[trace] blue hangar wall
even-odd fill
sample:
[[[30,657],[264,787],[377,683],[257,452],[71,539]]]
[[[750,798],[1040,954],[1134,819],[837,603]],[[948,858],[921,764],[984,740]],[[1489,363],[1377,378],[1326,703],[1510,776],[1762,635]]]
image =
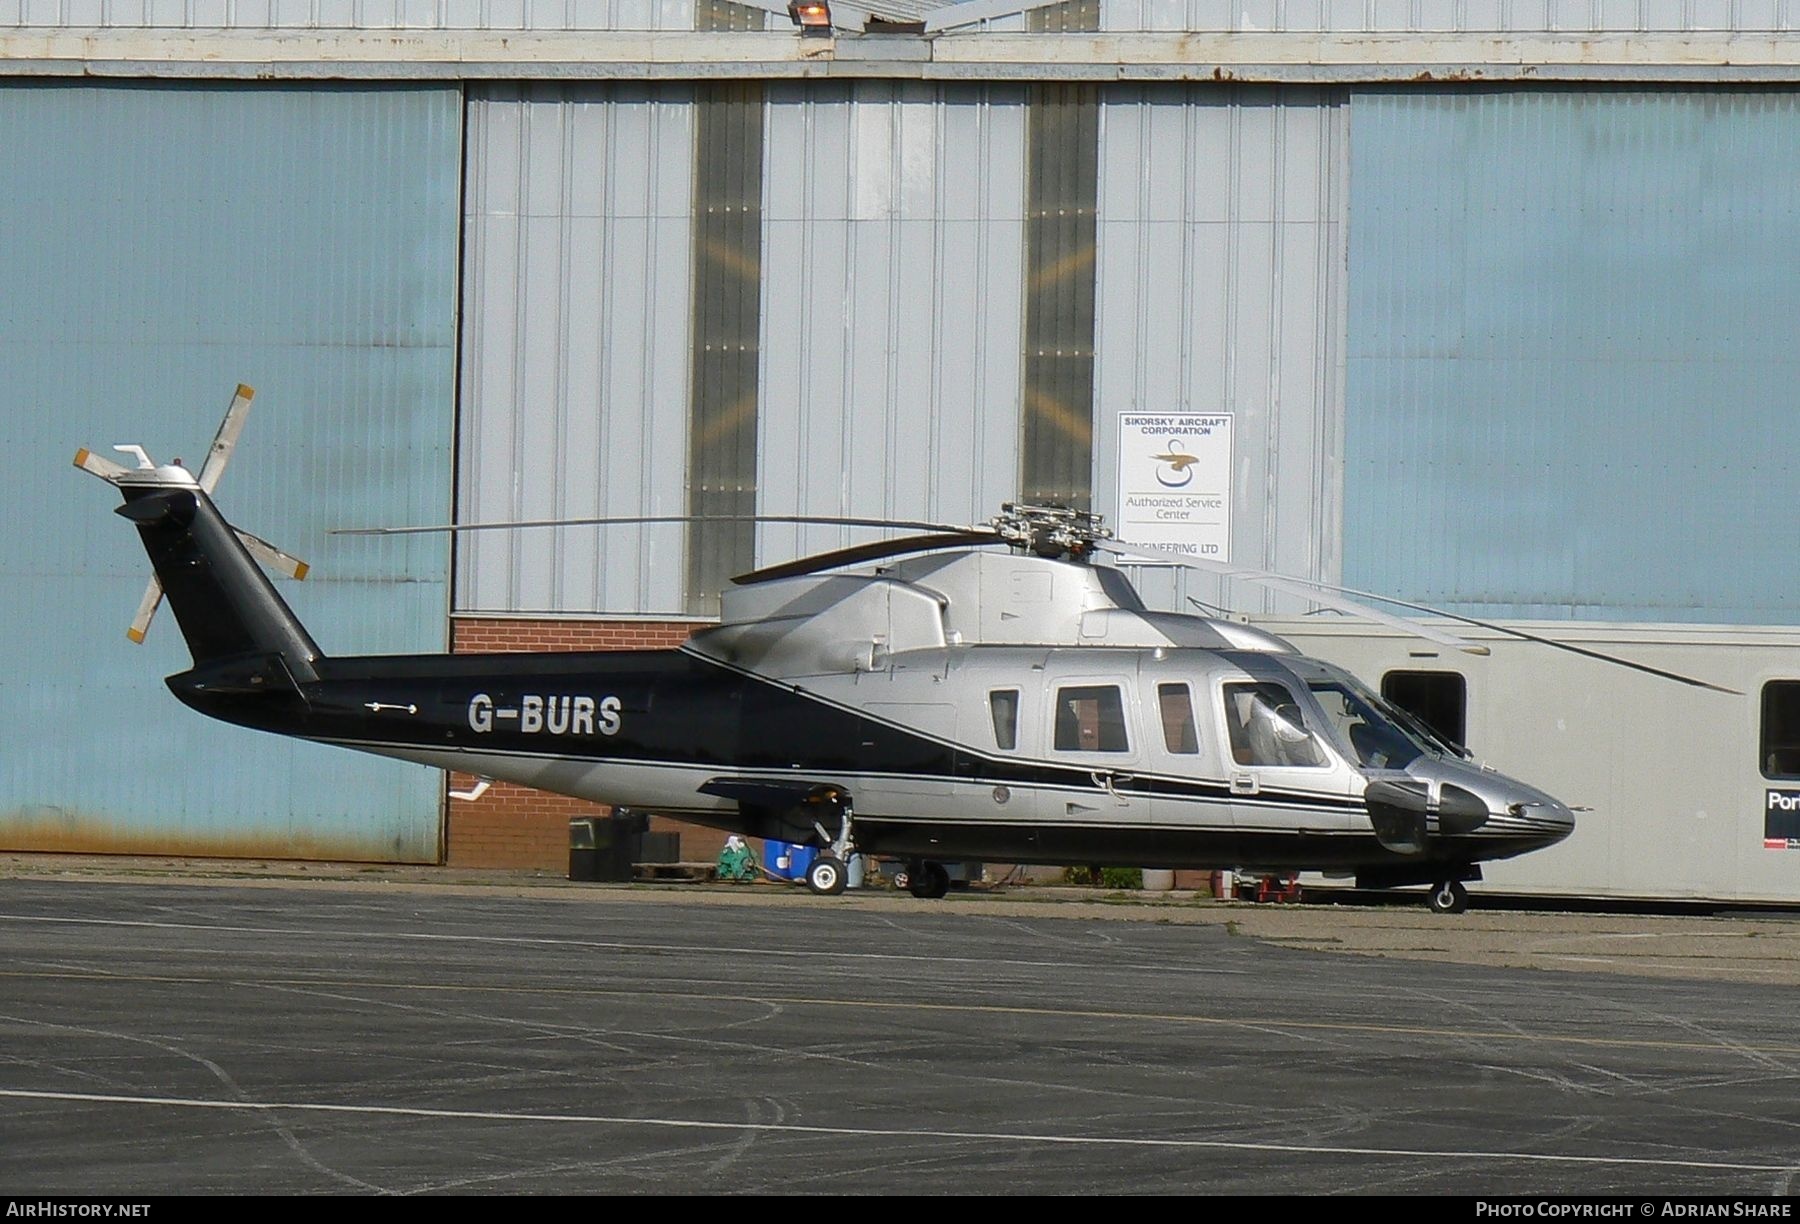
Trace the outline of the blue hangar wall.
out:
[[[327,654],[445,649],[449,551],[445,541],[373,542],[327,535],[333,526],[448,520],[451,490],[461,137],[460,95],[445,88],[104,85],[53,82],[0,85],[0,448],[12,468],[0,567],[0,849],[88,850],[437,861],[441,844],[440,773],[258,734],[190,715],[161,684],[190,661],[166,606],[141,647],[124,636],[149,572],[134,531],[111,511],[117,494],[69,466],[75,448],[140,442],[159,462],[183,456],[196,468],[239,381],[258,393],[218,501],[229,518],[313,564],[310,580],[280,587]]]
[[[1800,447],[1800,94],[1778,90],[1507,89],[1446,92],[1357,91],[1352,100],[1344,567],[1345,583],[1479,616],[1623,622],[1789,625],[1800,623],[1800,564],[1793,493]]]

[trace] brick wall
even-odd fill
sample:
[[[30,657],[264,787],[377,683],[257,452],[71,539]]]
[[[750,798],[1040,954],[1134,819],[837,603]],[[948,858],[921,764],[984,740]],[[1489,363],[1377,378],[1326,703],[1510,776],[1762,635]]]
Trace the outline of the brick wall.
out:
[[[606,815],[610,808],[514,784],[497,781],[478,801],[448,800],[445,860],[452,866],[526,868],[566,871],[568,862],[568,822],[576,817]],[[461,653],[537,652],[670,648],[682,644],[702,623],[678,621],[598,621],[497,617],[456,617],[452,623],[452,650]],[[725,833],[660,818],[654,819],[651,830],[680,832],[683,859],[710,861],[724,844]],[[475,784],[473,776],[451,773],[449,788],[464,791]]]
[[[459,653],[534,651],[538,652],[633,649],[664,649],[682,645],[697,629],[705,627],[703,623],[671,621],[595,621],[517,618],[456,617],[452,627],[453,650]]]

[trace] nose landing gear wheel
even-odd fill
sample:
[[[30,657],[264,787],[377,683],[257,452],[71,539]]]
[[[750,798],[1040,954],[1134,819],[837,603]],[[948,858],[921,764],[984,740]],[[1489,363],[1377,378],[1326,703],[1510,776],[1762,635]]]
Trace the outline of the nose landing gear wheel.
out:
[[[1468,903],[1468,894],[1466,888],[1458,881],[1444,881],[1433,887],[1427,898],[1428,907],[1432,913],[1447,914],[1458,914],[1464,912]]]
[[[914,897],[922,899],[940,899],[947,895],[950,885],[949,874],[941,863],[926,861],[911,865],[908,872],[908,890]]]
[[[843,893],[847,882],[847,872],[843,862],[831,855],[820,855],[814,859],[807,871],[806,879],[809,890],[818,895],[834,896]]]

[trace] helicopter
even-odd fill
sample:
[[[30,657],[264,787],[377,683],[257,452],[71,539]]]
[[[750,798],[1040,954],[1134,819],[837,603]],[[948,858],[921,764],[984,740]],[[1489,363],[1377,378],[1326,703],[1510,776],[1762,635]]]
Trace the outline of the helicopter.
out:
[[[720,621],[675,650],[333,657],[320,649],[258,563],[303,578],[306,565],[226,521],[212,499],[254,393],[241,386],[199,475],[128,446],[135,469],[80,450],[75,465],[117,487],[155,572],[128,636],[139,642],[165,594],[194,661],[165,683],[191,709],[233,724],[575,796],[748,835],[816,846],[805,884],[818,895],[843,893],[853,853],[904,860],[912,894],[939,899],[951,886],[945,863],[967,860],[1339,873],[1372,890],[1426,885],[1430,910],[1461,913],[1483,863],[1545,849],[1571,835],[1578,809],[1485,766],[1334,664],[1304,655],[1279,636],[1231,618],[1150,610],[1111,558],[1172,558],[1115,541],[1098,516],[1062,507],[1009,504],[985,525],[758,515],[760,521],[853,523],[917,531],[765,567],[737,577],[722,597]],[[1177,562],[1245,578],[1481,655],[1488,649],[1436,626],[1382,612],[1327,584],[1175,556]],[[367,528],[366,535],[548,524]],[[1549,643],[1688,683],[1716,686],[1565,644]]]

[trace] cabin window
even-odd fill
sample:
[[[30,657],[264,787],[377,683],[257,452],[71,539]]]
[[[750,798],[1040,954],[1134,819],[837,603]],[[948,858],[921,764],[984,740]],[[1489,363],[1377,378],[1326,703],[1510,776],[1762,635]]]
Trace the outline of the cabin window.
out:
[[[1019,690],[998,690],[990,692],[990,710],[995,741],[998,748],[1004,750],[1015,750],[1017,745],[1017,735],[1019,696]]]
[[[1224,691],[1227,728],[1234,760],[1238,765],[1318,767],[1327,764],[1327,759],[1306,723],[1300,706],[1286,687],[1275,682],[1225,684]]]
[[[1774,779],[1800,779],[1800,681],[1784,680],[1765,683],[1762,692],[1759,757],[1764,777]]]
[[[1197,730],[1189,686],[1184,683],[1166,683],[1157,685],[1159,709],[1166,750],[1172,754],[1198,754]]]
[[[1334,731],[1340,747],[1348,745],[1355,764],[1368,768],[1404,769],[1421,755],[1421,744],[1428,734],[1422,728],[1409,735],[1394,720],[1412,717],[1390,706],[1391,714],[1376,710],[1377,699],[1360,691],[1360,687],[1336,681],[1315,682],[1309,685],[1314,700],[1325,715],[1327,729]]]
[[[1127,752],[1128,748],[1123,702],[1120,688],[1116,686],[1061,687],[1058,691],[1054,744],[1058,751],[1101,752]]]
[[[1451,671],[1391,671],[1382,676],[1381,695],[1386,701],[1415,718],[1437,737],[1458,748],[1466,744],[1467,686],[1465,678],[1459,673]]]

